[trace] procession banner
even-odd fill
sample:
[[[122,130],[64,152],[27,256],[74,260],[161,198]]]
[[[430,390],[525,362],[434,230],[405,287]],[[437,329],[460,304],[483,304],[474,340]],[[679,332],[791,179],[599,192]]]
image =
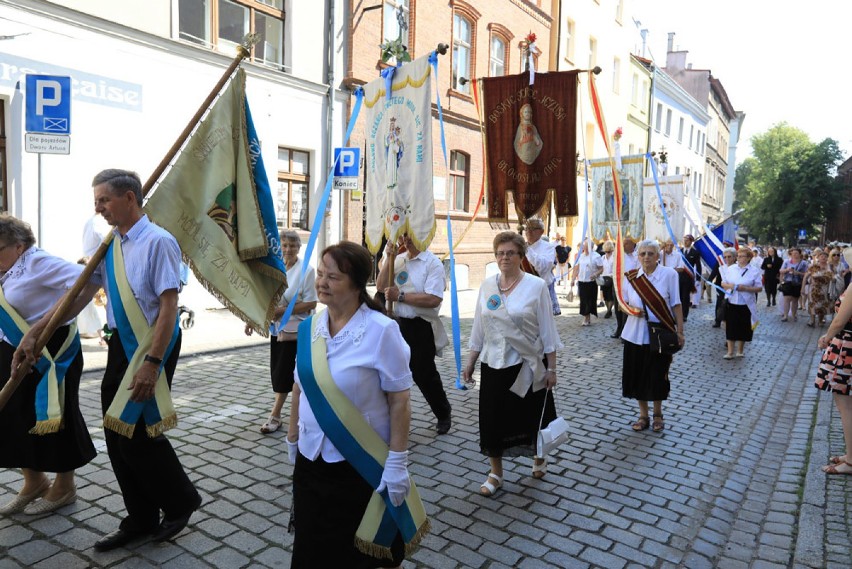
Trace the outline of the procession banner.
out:
[[[578,215],[576,180],[577,71],[538,73],[532,86],[528,72],[517,75],[481,79],[480,89],[482,102],[481,118],[484,129],[488,217],[493,222],[508,222],[507,192],[512,192],[516,211],[521,220],[536,216],[548,203],[547,197],[552,194],[556,215],[560,217]]]
[[[684,183],[683,175],[659,177],[659,186],[665,208],[665,212],[668,216],[674,236],[673,240],[678,241],[683,236],[685,221],[683,197],[684,193]],[[669,232],[666,226],[664,213],[656,189],[654,177],[645,178],[644,187],[644,194],[645,238],[650,239],[655,239],[662,243],[669,238]]]
[[[187,141],[181,153],[143,208],[152,220],[175,236],[186,260],[203,286],[230,310],[260,333],[267,331],[275,309],[287,285],[271,192],[260,153],[260,144],[254,128],[245,94],[245,72],[240,68],[212,107],[207,116]]]
[[[366,223],[365,240],[371,252],[376,253],[381,248],[383,236],[394,243],[403,232],[409,235],[420,250],[426,250],[433,239],[436,227],[432,186],[433,176],[431,125],[431,71],[429,56],[423,56],[404,66],[385,69],[382,77],[364,86],[364,103],[366,109],[367,148]]]
[[[621,157],[622,168],[616,170],[619,176],[621,193],[621,219],[617,219],[615,199],[616,192],[613,182],[613,172],[609,158],[589,160],[591,174],[592,202],[591,238],[597,243],[609,239],[616,240],[618,222],[621,221],[622,237],[630,237],[639,241],[644,233],[643,176],[645,161],[644,155],[633,155]]]

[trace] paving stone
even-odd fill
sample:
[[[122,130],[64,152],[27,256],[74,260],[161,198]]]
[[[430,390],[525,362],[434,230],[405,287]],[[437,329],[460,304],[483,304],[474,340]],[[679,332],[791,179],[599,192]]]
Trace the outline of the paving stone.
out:
[[[31,566],[39,562],[52,556],[60,551],[57,546],[44,540],[35,539],[8,549],[7,554],[25,566]]]

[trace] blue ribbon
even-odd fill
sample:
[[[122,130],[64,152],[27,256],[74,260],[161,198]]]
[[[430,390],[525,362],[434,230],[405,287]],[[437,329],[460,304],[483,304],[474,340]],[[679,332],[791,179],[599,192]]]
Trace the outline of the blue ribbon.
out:
[[[457,375],[455,382],[455,388],[466,391],[467,387],[461,382],[461,340],[460,321],[458,305],[458,299],[457,282],[455,274],[455,265],[451,217],[448,212],[446,217],[450,267],[450,279],[451,313],[453,344]],[[446,168],[449,170],[441,103],[438,85],[438,54],[436,50],[429,54],[429,62],[432,66],[434,73],[436,95],[441,145]]]
[[[307,244],[298,283],[288,283],[288,287],[293,286],[299,288],[304,280],[308,265],[308,261],[311,257],[322,225],[333,182],[333,174],[340,157],[339,153],[327,175],[327,181],[318,205],[310,236]],[[354,92],[356,100],[344,138],[344,145],[348,142],[360,112],[364,94],[362,88],[358,87]],[[294,294],[293,301],[289,303],[280,321],[283,324],[289,321],[296,304]]]

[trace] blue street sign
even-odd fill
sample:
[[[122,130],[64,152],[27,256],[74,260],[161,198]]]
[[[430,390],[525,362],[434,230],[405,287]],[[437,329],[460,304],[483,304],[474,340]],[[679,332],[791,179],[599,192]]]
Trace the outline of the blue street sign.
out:
[[[35,75],[27,74],[26,79],[26,132],[31,133],[62,134],[70,134],[71,110],[71,78],[66,76]]]
[[[335,177],[358,177],[360,168],[360,148],[356,147],[348,147],[344,148],[334,148],[334,156],[336,163],[333,175]]]
[[[805,239],[807,234],[805,229],[800,229],[798,232],[798,239],[803,240]]]

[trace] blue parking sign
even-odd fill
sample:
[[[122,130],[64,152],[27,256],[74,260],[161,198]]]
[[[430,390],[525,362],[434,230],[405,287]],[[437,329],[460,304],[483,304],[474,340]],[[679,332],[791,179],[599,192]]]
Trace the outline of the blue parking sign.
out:
[[[334,148],[334,156],[336,163],[334,171],[334,177],[358,177],[360,166],[360,148],[355,147]]]
[[[25,83],[26,93],[26,132],[31,133],[62,134],[70,134],[71,88],[71,78],[66,76],[36,75],[27,74]]]

